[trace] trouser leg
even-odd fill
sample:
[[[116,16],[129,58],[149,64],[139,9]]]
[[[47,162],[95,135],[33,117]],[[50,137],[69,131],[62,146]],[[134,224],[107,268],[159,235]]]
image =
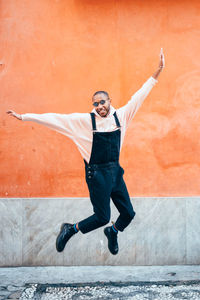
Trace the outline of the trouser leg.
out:
[[[135,211],[133,209],[126,185],[124,181],[122,175],[119,181],[118,179],[118,181],[116,186],[113,190],[111,194],[111,198],[112,198],[114,204],[118,210],[120,214],[118,218],[115,223],[116,228],[120,231],[123,231],[130,223],[133,219],[135,215]]]
[[[105,225],[109,222],[110,218],[110,202],[111,184],[110,179],[106,171],[102,170],[96,170],[96,171],[89,174],[92,174],[88,177],[86,173],[86,181],[88,185],[90,195],[90,199],[93,206],[93,208],[94,214],[83,220],[79,222],[78,223],[79,228],[82,233],[86,233]]]

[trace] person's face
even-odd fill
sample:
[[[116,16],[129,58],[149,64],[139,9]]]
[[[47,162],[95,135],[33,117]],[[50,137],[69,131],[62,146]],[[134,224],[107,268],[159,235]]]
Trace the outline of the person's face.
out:
[[[108,98],[105,94],[101,93],[96,95],[92,98],[92,100],[93,104],[95,109],[98,114],[102,117],[106,117],[109,112],[110,108],[110,104],[111,100],[109,99]],[[98,106],[95,106],[94,104],[98,104]],[[105,101],[105,103],[101,103],[103,102]]]

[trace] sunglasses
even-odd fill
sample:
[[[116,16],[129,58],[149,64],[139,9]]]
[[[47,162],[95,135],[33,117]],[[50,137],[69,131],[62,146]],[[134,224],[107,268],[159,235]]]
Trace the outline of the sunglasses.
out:
[[[104,105],[106,101],[109,100],[109,99],[105,100],[101,100],[98,102],[93,102],[93,106],[98,107],[99,104],[103,105],[103,103]]]

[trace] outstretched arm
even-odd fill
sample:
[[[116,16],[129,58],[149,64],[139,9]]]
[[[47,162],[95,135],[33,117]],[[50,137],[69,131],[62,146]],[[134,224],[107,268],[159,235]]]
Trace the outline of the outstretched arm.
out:
[[[71,138],[74,136],[79,134],[84,128],[88,126],[88,123],[90,126],[90,115],[85,113],[60,114],[54,113],[50,113],[36,114],[32,113],[20,114],[17,113],[12,110],[10,110],[6,112],[12,116],[20,120],[25,121],[32,121],[48,127],[49,128],[67,136]]]
[[[158,69],[143,85],[131,98],[131,100],[125,105],[118,110],[122,115],[122,117],[126,125],[127,127],[133,118],[145,99],[149,94],[155,84],[157,83],[157,79],[160,74],[160,73],[164,67],[165,62],[164,61],[164,56],[162,48],[161,47],[160,55],[160,59]]]

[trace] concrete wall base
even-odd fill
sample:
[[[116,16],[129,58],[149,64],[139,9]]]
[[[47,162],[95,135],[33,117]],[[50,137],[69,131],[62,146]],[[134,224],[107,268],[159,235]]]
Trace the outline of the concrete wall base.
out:
[[[136,212],[136,217],[126,230],[122,233],[119,233],[119,246],[120,250],[118,255],[114,256],[110,254],[107,248],[107,240],[103,233],[103,228],[98,229],[90,233],[82,235],[80,232],[71,239],[62,253],[57,253],[55,247],[56,238],[59,231],[61,223],[65,222],[74,223],[92,214],[92,207],[88,198],[33,198],[21,199],[17,198],[7,199],[0,198],[0,266],[80,266],[86,265],[90,266],[97,265],[181,265],[192,264],[200,264],[200,255],[199,251],[200,245],[200,197],[178,197],[173,198],[132,198],[133,206]],[[112,213],[111,220],[115,221],[118,213],[115,207],[111,203]]]

